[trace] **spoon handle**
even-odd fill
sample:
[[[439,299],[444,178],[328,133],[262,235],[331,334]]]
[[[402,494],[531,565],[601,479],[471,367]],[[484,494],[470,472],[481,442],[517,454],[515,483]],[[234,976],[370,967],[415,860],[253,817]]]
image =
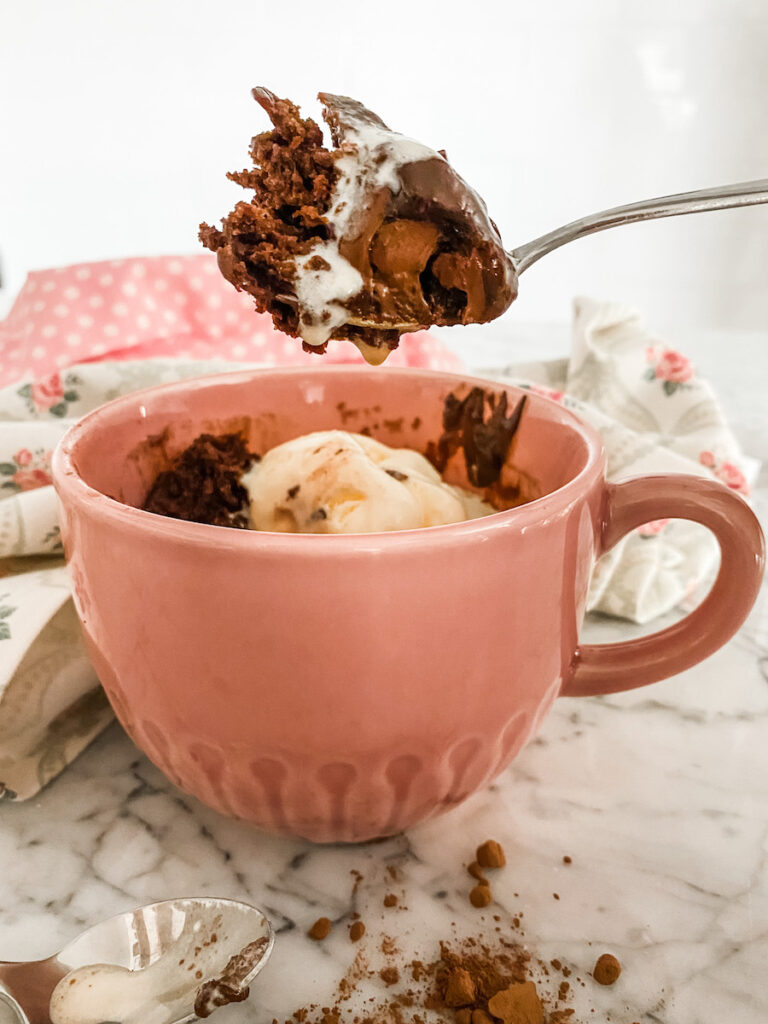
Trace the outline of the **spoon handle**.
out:
[[[513,250],[510,254],[519,275],[543,256],[565,244],[584,236],[612,227],[665,217],[768,203],[768,178],[753,181],[683,193],[652,199],[620,206],[571,222]]]

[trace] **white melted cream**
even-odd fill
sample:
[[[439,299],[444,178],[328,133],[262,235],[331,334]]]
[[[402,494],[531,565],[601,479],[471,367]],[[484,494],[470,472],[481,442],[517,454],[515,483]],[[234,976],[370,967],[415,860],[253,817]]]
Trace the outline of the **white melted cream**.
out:
[[[254,530],[303,533],[365,533],[414,529],[465,521],[491,514],[496,510],[474,493],[446,483],[423,455],[411,449],[395,449],[366,436],[338,430],[311,433],[284,443],[271,450],[243,476],[242,482],[248,491],[250,526]]]
[[[363,282],[360,272],[339,253],[337,241],[345,236],[352,218],[363,205],[367,196],[386,185],[396,195],[401,187],[398,171],[404,165],[423,160],[443,158],[438,152],[415,140],[376,126],[367,124],[344,128],[343,156],[338,159],[336,166],[339,175],[331,199],[327,220],[334,230],[334,240],[316,243],[307,255],[297,262],[295,287],[299,305],[299,332],[304,342],[314,347],[322,346],[339,326],[347,322],[349,315],[344,303],[360,292]],[[375,365],[386,358],[388,350],[356,342],[366,361]],[[330,269],[315,271],[308,269],[307,263],[317,254],[330,265]]]
[[[225,970],[233,951],[246,952],[252,948],[248,943],[254,937],[251,915],[230,915],[227,924],[218,912],[211,920],[198,920],[188,914],[181,931],[165,951],[148,966],[134,969],[107,963],[92,963],[73,969],[58,982],[51,996],[49,1011],[51,1024],[102,1024],[106,1021],[122,1024],[171,1024],[191,1014],[200,988],[205,982],[218,977]],[[248,966],[251,970],[262,957],[259,949]]]

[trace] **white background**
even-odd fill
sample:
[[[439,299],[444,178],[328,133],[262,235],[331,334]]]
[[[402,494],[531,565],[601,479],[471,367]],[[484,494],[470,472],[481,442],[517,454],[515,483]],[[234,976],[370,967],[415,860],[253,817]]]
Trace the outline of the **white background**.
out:
[[[249,137],[267,127],[265,116],[249,96],[251,86],[263,83],[318,115],[317,90],[349,93],[365,101],[394,128],[445,150],[458,171],[480,191],[510,248],[568,220],[617,203],[692,188],[768,176],[768,0],[502,0],[354,2],[153,0],[7,0],[0,8],[0,258],[3,270],[0,310],[7,307],[29,269],[106,257],[195,251],[197,223],[224,215],[241,192],[223,173],[246,165]],[[584,240],[551,255],[528,272],[506,323],[566,322],[574,293],[623,300],[641,306],[656,327],[764,330],[768,327],[768,207],[705,215],[620,229]]]

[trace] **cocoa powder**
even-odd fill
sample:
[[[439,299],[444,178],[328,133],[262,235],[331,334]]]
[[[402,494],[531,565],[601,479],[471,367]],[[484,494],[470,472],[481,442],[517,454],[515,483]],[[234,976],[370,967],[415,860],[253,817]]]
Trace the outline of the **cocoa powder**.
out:
[[[565,1004],[574,996],[570,982],[551,977],[554,970],[567,979],[572,970],[556,957],[547,963],[536,959],[507,933],[499,914],[492,914],[494,925],[482,914],[478,914],[479,933],[465,938],[439,942],[439,957],[420,956],[405,962],[394,938],[387,935],[380,936],[370,954],[385,961],[371,966],[364,943],[337,988],[331,1006],[310,1005],[297,1009],[285,1024],[429,1024],[424,1011],[434,1011],[445,1024],[576,1024],[573,1009]],[[469,873],[478,883],[471,892],[481,908],[492,900],[490,886],[482,874],[482,867],[502,868],[506,859],[500,845],[491,839],[477,848],[477,859],[468,866]],[[602,954],[593,968],[594,982],[611,985],[622,971],[618,960],[610,954]],[[383,982],[380,997],[368,996],[362,1008],[349,1005],[362,982]],[[314,938],[326,938],[332,928],[329,918],[320,918],[308,933]],[[349,930],[350,940],[357,942],[367,932],[357,913],[353,913]],[[388,892],[382,901],[387,908],[401,903],[396,895]],[[508,928],[521,928],[521,912],[509,918]],[[396,868],[388,866],[389,878],[396,881]],[[355,872],[355,895],[362,878]]]
[[[380,970],[379,975],[388,987],[395,984],[400,980],[400,976],[398,968],[394,967],[387,967]]]

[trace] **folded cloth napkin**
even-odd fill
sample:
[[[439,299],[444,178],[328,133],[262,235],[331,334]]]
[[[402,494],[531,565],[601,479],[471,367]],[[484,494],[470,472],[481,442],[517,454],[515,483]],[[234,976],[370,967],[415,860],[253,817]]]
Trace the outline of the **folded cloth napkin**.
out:
[[[760,462],[744,455],[728,425],[711,384],[697,375],[691,360],[647,331],[637,311],[624,305],[581,298],[575,301],[570,359],[487,369],[483,374],[500,380],[511,379],[568,406],[600,432],[606,447],[608,479],[616,481],[633,476],[661,473],[687,473],[714,477],[746,497],[758,474]],[[657,520],[628,535],[595,565],[586,609],[645,624],[679,605],[687,609],[699,601],[703,588],[711,580],[719,560],[718,546],[711,533],[700,525],[682,520]]]
[[[0,329],[0,798],[22,800],[32,796],[71,761],[111,720],[111,711],[85,654],[62,560],[56,503],[49,476],[51,452],[70,423],[107,400],[147,386],[236,368],[297,363],[319,366],[317,357],[302,353],[297,341],[282,336],[218,275],[213,258],[202,256],[113,261],[32,274]],[[572,359],[523,367],[489,368],[485,376],[518,382],[573,407],[604,434],[612,478],[648,472],[687,471],[717,476],[744,494],[757,464],[741,455],[708,384],[699,379],[687,359],[647,335],[634,311],[622,307],[580,300],[575,309]],[[716,546],[707,532],[690,524],[657,522],[628,538],[595,568],[589,607],[644,622],[676,605],[708,577],[716,560]],[[405,338],[389,363],[460,371],[462,363],[434,338],[423,334]],[[326,362],[362,362],[352,345],[331,345]]]

